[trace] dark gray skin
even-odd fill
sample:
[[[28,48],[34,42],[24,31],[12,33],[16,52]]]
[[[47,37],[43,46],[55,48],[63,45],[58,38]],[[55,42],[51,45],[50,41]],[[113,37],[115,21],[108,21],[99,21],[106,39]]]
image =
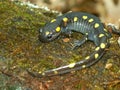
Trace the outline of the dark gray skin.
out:
[[[74,32],[82,33],[84,36],[84,37],[75,43],[74,48],[77,47],[81,46],[84,43],[89,40],[95,43],[96,47],[94,52],[90,55],[88,55],[85,59],[81,60],[78,62],[74,63],[64,66],[59,67],[51,70],[46,71],[40,74],[35,72],[30,72],[32,71],[27,70],[29,74],[31,74],[33,76],[38,77],[51,76],[58,75],[66,73],[88,67],[96,63],[103,55],[106,50],[105,49],[109,47],[109,40],[111,37],[111,33],[104,28],[104,26],[99,19],[99,18],[93,15],[87,13],[79,12],[71,12],[66,14],[65,14],[56,18],[56,19],[52,21],[47,23],[44,27],[39,30],[39,40],[44,43],[50,42],[55,40],[55,39],[63,34],[69,34],[69,35]],[[115,33],[120,35],[120,31],[116,29],[113,25],[108,25],[108,28]]]

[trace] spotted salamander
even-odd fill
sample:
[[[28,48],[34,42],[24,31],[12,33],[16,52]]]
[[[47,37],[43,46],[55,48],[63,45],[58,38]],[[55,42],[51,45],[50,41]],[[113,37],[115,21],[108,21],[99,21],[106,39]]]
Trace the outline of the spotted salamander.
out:
[[[116,29],[114,25],[108,25],[108,27],[107,27],[109,30],[106,29],[104,25],[99,19],[99,18],[93,15],[87,13],[79,12],[71,12],[63,15],[59,16],[55,19],[54,19],[47,23],[46,24],[44,27],[39,30],[39,40],[44,43],[53,41],[61,35],[66,34],[70,35],[74,32],[82,33],[84,37],[75,43],[75,47],[79,47],[80,46],[84,43],[89,40],[94,42],[96,46],[95,50],[94,51],[91,55],[86,56],[83,60],[81,60],[78,62],[69,64],[69,65],[62,66],[57,68],[45,71],[42,73],[33,72],[29,70],[27,70],[30,75],[37,77],[49,76],[58,75],[66,73],[73,71],[82,69],[90,66],[96,63],[103,55],[106,50],[109,46],[109,40],[111,37],[111,33],[112,32],[119,34],[120,36],[120,31]]]

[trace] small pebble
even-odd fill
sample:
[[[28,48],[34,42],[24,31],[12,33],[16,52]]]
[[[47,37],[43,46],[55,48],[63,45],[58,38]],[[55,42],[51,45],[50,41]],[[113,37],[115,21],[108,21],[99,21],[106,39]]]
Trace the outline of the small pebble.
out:
[[[112,67],[112,63],[107,63],[109,64],[106,64],[105,68],[108,69],[110,69]]]
[[[64,37],[63,42],[69,42],[71,40],[69,38],[65,38]]]
[[[119,48],[120,46],[120,38],[119,36],[118,40]]]

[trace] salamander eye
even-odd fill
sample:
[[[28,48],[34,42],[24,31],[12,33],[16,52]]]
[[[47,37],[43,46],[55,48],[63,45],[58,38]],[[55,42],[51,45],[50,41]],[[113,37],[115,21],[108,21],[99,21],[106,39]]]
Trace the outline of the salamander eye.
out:
[[[48,39],[52,38],[52,34],[50,34],[48,35],[47,36]]]

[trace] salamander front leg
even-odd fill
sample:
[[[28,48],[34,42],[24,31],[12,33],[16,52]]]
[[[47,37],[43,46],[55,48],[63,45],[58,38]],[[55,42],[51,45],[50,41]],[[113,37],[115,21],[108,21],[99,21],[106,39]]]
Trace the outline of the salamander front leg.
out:
[[[84,36],[81,40],[78,40],[74,41],[74,44],[72,50],[78,47],[79,47],[86,42],[88,38],[86,37],[88,36]]]

